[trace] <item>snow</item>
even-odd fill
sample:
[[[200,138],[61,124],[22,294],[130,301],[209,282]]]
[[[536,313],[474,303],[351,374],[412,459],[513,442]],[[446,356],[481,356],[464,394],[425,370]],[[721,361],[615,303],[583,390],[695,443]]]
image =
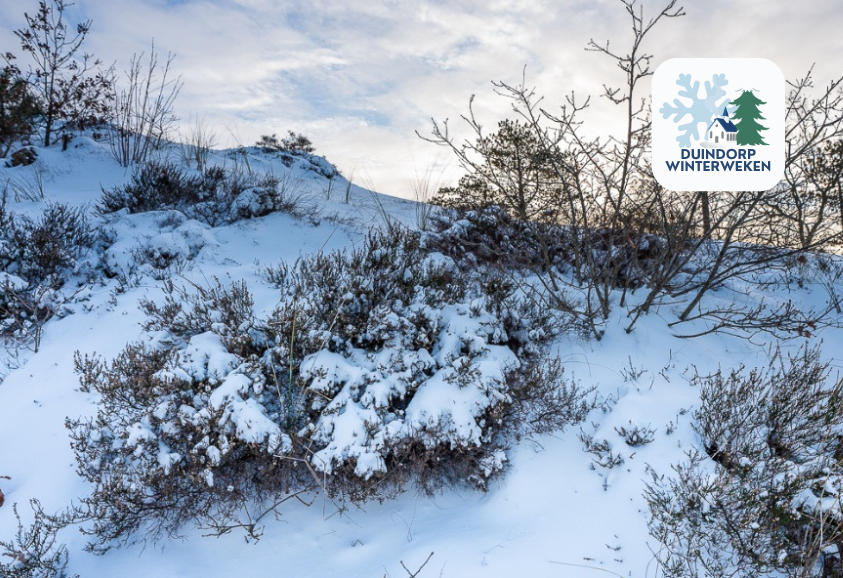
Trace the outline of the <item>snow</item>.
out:
[[[275,574],[279,568],[293,576],[345,577],[405,576],[401,563],[415,570],[434,552],[420,577],[603,576],[650,576],[655,570],[642,491],[651,471],[664,474],[699,442],[691,427],[691,413],[699,404],[699,390],[688,383],[695,368],[701,375],[723,368],[764,365],[772,345],[794,352],[805,339],[784,342],[762,334],[751,340],[714,333],[693,339],[680,339],[659,313],[644,316],[630,335],[623,331],[627,320],[619,311],[610,318],[601,342],[563,334],[553,345],[568,374],[613,401],[591,413],[581,430],[596,441],[605,440],[623,463],[610,469],[595,464],[595,455],[584,451],[576,429],[521,442],[506,453],[498,450],[486,465],[490,472],[509,465],[508,472],[485,493],[465,487],[449,488],[433,497],[408,492],[392,500],[341,510],[321,494],[309,496],[311,507],[291,499],[279,520],[266,519],[262,540],[249,545],[235,532],[211,539],[188,527],[184,540],[168,540],[153,547],[131,546],[98,556],[84,552],[86,537],[69,528],[59,534],[70,550],[70,575],[141,577],[152,575],[195,577]],[[87,286],[69,306],[73,313],[48,322],[39,352],[0,350],[0,477],[6,505],[0,509],[0,538],[9,539],[17,528],[10,504],[17,503],[26,521],[28,499],[38,498],[48,512],[58,511],[90,491],[77,472],[64,418],[94,415],[98,396],[80,391],[73,360],[75,350],[112,359],[130,342],[156,340],[140,327],[145,318],[137,303],[142,299],[161,300],[163,277],[207,287],[211,279],[248,282],[257,312],[268,313],[279,302],[278,292],[262,278],[265,265],[359,244],[368,226],[383,224],[384,213],[397,222],[414,223],[413,204],[352,187],[350,201],[325,198],[325,161],[313,159],[286,167],[280,159],[256,154],[251,168],[300,178],[302,196],[318,211],[302,219],[279,213],[213,228],[172,213],[113,214],[96,222],[114,231],[115,241],[104,258],[115,278]],[[480,434],[477,421],[504,372],[518,367],[512,350],[487,343],[506,341],[501,329],[470,304],[425,311],[443,326],[434,347],[401,356],[387,345],[374,356],[315,352],[302,363],[302,375],[313,377],[311,389],[334,393],[330,416],[313,427],[327,446],[315,455],[314,466],[329,474],[334,461],[355,456],[358,476],[371,476],[385,468],[377,448],[388,440],[434,425],[451,438],[477,442]],[[208,409],[219,410],[236,437],[281,453],[292,443],[254,398],[264,391],[212,331],[191,337],[161,377],[208,381]],[[68,152],[39,150],[38,169],[0,168],[0,187],[7,179],[30,180],[34,170],[42,170],[47,201],[91,207],[104,188],[129,179],[98,142],[78,139]],[[132,423],[124,443],[142,453],[152,446],[155,463],[166,471],[182,458],[157,442],[148,422]],[[367,428],[390,395],[401,395],[410,385],[411,374],[430,372],[404,411],[376,432]],[[819,281],[789,291],[770,289],[766,299],[822,306],[827,295]],[[843,348],[843,330],[820,327],[814,336],[828,357]],[[653,428],[653,442],[629,447],[617,430],[636,426]],[[162,418],[172,411],[185,421],[200,420],[202,410],[182,404],[155,408],[154,416]],[[228,448],[207,439],[201,449],[213,466],[222,460]],[[14,211],[36,214],[46,202],[21,199],[10,204]],[[806,507],[833,507],[807,492],[801,497]],[[0,282],[19,286],[23,280],[0,271]],[[225,165],[226,153],[214,152],[211,160]],[[710,299],[732,300],[736,296],[721,291]],[[460,375],[468,367],[477,377],[466,382]],[[213,472],[207,469],[203,483],[214,486]]]
[[[0,272],[0,285],[8,288],[14,291],[23,290],[27,285],[26,281],[14,275],[10,274],[6,272]]]
[[[221,385],[212,392],[209,405],[212,410],[223,410],[221,424],[231,423],[235,429],[237,438],[248,443],[267,444],[269,452],[281,452],[290,442],[286,435],[282,433],[278,425],[268,418],[260,405],[253,399],[244,397],[252,385],[247,376],[240,374],[232,374],[227,377]]]

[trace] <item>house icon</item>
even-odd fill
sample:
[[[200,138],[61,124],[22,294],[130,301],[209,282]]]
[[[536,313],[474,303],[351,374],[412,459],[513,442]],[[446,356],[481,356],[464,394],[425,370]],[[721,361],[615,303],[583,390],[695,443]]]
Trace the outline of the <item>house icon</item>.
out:
[[[737,132],[737,127],[730,121],[727,109],[725,105],[722,114],[714,119],[706,131],[706,138],[705,143],[707,146],[730,147],[736,146]]]

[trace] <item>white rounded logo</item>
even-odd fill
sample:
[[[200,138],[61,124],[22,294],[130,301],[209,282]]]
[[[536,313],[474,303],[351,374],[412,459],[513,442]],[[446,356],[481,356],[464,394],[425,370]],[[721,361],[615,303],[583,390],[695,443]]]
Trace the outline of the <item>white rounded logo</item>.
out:
[[[706,59],[678,58],[663,62],[653,74],[653,173],[659,183],[670,190],[686,191],[741,190],[751,191],[771,189],[782,179],[784,171],[784,117],[785,81],[780,69],[769,60],[742,58]]]

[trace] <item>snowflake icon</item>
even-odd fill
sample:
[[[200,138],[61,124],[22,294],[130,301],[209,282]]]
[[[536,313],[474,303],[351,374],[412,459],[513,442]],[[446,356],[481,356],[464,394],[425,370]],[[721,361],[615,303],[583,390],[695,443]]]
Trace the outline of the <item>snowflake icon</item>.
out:
[[[720,100],[727,94],[723,87],[729,83],[724,74],[714,74],[710,81],[705,81],[705,98],[699,97],[700,81],[692,81],[691,74],[679,74],[676,84],[683,88],[678,93],[679,97],[690,99],[690,106],[678,98],[673,100],[673,105],[665,102],[659,110],[665,120],[675,114],[674,121],[682,133],[675,138],[680,147],[691,147],[691,136],[697,141],[701,140],[699,125],[703,124],[703,132],[711,122],[714,116],[725,107],[731,114],[737,107],[727,105],[731,102],[727,99]],[[679,124],[684,119],[686,115],[690,115],[690,120],[684,124]]]

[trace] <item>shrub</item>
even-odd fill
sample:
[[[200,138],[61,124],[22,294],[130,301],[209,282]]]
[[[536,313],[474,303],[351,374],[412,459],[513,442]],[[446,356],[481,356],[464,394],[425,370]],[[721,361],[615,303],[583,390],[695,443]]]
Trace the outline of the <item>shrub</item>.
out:
[[[77,270],[82,257],[95,244],[96,236],[83,210],[60,204],[50,205],[38,219],[7,213],[4,200],[0,205],[0,301],[0,337],[13,340],[18,343],[31,343],[36,353],[39,348],[44,325],[57,311],[65,298],[59,291],[65,284],[69,276]]]
[[[125,208],[131,213],[174,208],[185,208],[189,205],[205,200],[223,179],[223,175],[217,170],[193,176],[173,163],[152,161],[143,165],[133,173],[130,183],[116,187],[109,191],[103,190],[103,194],[97,208],[102,213],[114,212]]]
[[[38,500],[32,499],[30,503],[34,513],[34,520],[28,527],[24,527],[17,509],[17,504],[12,506],[19,527],[13,541],[0,541],[1,557],[11,559],[8,563],[0,560],[0,574],[6,578],[67,578],[66,568],[68,561],[68,554],[66,546],[56,544],[56,532],[71,522],[71,515],[66,513],[54,516],[45,513]]]
[[[655,430],[648,425],[647,426],[633,425],[630,421],[630,428],[624,426],[616,427],[615,430],[628,446],[634,447],[638,447],[646,445],[652,442],[655,437]]]
[[[665,241],[655,235],[628,230],[603,228],[579,231],[576,237],[571,228],[557,224],[523,220],[513,217],[502,206],[488,205],[472,209],[458,209],[439,213],[432,221],[432,231],[423,237],[425,246],[470,264],[497,265],[540,272],[571,269],[586,258],[595,265],[588,272],[593,281],[607,282],[614,287],[639,287],[650,281],[652,270],[675,256],[668,254]]]
[[[241,518],[258,521],[266,507],[265,500],[281,500],[290,486],[290,468],[273,455],[289,451],[291,441],[268,415],[277,403],[273,392],[265,390],[257,363],[242,363],[223,347],[217,334],[210,332],[194,336],[182,351],[158,350],[140,345],[130,346],[110,364],[77,357],[77,368],[84,384],[103,395],[96,420],[68,421],[81,475],[94,484],[94,492],[82,502],[94,516],[93,526],[86,531],[97,536],[89,549],[101,553],[117,542],[128,542],[143,525],[146,540],[176,535],[179,528],[188,520],[224,533],[223,527]],[[254,526],[246,531],[254,536]]]
[[[336,167],[324,158],[314,154],[315,148],[309,139],[303,135],[289,131],[289,136],[280,140],[274,135],[263,135],[255,146],[266,153],[276,153],[287,168],[291,167],[295,164],[304,170],[311,171],[329,180],[329,191],[332,184],[330,180],[340,175]]]
[[[172,163],[152,161],[144,165],[134,173],[130,182],[110,190],[104,190],[97,207],[99,213],[106,214],[126,208],[130,213],[174,209],[212,226],[228,223],[241,219],[263,216],[275,211],[283,211],[298,215],[301,205],[296,195],[297,183],[290,178],[279,178],[269,175],[254,177],[226,171],[219,167],[210,167],[200,173],[192,173]]]
[[[417,481],[428,492],[442,484],[469,480],[481,487],[505,469],[505,447],[519,431],[519,423],[536,432],[537,422],[513,417],[537,410],[537,398],[555,404],[547,395],[561,385],[557,380],[545,390],[537,384],[561,376],[541,360],[540,346],[552,333],[555,319],[518,298],[514,287],[495,285],[500,293],[486,294],[483,286],[464,276],[452,261],[423,254],[416,234],[395,231],[391,235],[371,234],[362,248],[345,255],[339,252],[303,262],[281,277],[282,302],[269,320],[278,373],[299,376],[281,390],[290,392],[287,403],[308,442],[311,465],[337,483],[332,491],[345,492],[355,498],[367,498]],[[585,395],[573,385],[576,397]],[[581,415],[572,410],[573,422]]]
[[[0,336],[14,344],[31,344],[34,352],[38,352],[43,334],[44,325],[50,320],[59,308],[63,299],[54,291],[42,285],[33,287],[28,285],[19,278],[4,274],[0,275]]]
[[[144,277],[149,276],[156,280],[162,281],[184,271],[209,243],[213,243],[213,238],[208,225],[189,219],[179,211],[172,210],[161,212],[155,220],[159,228],[156,235],[130,239],[117,240],[112,229],[103,233],[105,248],[102,257],[102,274],[111,279],[116,278],[118,282],[117,290],[121,291],[128,287],[137,285]]]
[[[315,152],[315,148],[309,138],[301,134],[296,133],[293,131],[288,131],[288,136],[279,140],[275,134],[270,135],[263,135],[256,145],[268,152],[277,151],[289,153],[300,153],[311,154]]]
[[[226,289],[215,277],[213,286],[207,289],[196,286],[196,294],[190,294],[183,290],[178,290],[171,281],[165,282],[164,287],[167,294],[162,305],[146,300],[141,300],[141,306],[148,316],[148,320],[143,324],[146,331],[164,331],[169,336],[187,342],[191,337],[210,332],[217,334],[228,352],[246,358],[259,351],[254,343],[256,336],[256,319],[253,309],[254,301],[245,282],[236,282]]]
[[[221,533],[237,525],[255,538],[260,520],[296,493],[318,486],[337,499],[361,500],[387,497],[413,483],[430,492],[444,484],[468,483],[481,488],[505,470],[507,446],[522,435],[553,431],[582,420],[589,409],[588,393],[563,377],[562,366],[545,358],[542,346],[553,333],[553,317],[519,298],[515,289],[501,282],[476,283],[449,259],[423,253],[416,234],[395,229],[390,233],[371,233],[358,250],[317,255],[267,270],[267,279],[279,287],[280,304],[264,321],[255,316],[251,295],[243,282],[181,291],[169,284],[163,303],[144,302],[149,318],[145,328],[158,336],[150,345],[132,345],[110,364],[96,358],[76,357],[82,386],[103,396],[96,418],[68,421],[81,474],[94,485],[94,492],[83,502],[94,514],[95,551],[132,538],[141,527],[149,540],[174,534],[188,519]]]
[[[4,218],[0,216],[0,224],[4,224],[0,233],[0,266],[8,273],[17,275],[31,284],[44,284],[53,288],[59,288],[64,282],[64,275],[75,266],[79,258],[95,244],[96,236],[82,208],[72,208],[63,204],[54,204],[48,206],[39,218],[35,219],[25,216],[8,215]],[[5,212],[5,205],[0,211]]]
[[[843,481],[841,431],[843,424],[843,382],[827,383],[829,365],[819,360],[819,349],[805,348],[796,356],[785,361],[778,353],[766,369],[739,370],[702,377],[696,376],[693,381],[701,387],[701,406],[694,415],[703,451],[691,451],[688,462],[674,467],[674,475],[667,479],[655,476],[646,493],[651,510],[650,533],[663,544],[658,557],[667,576],[759,576],[777,572],[787,576],[840,576],[843,572],[840,550],[843,540],[840,510]]]
[[[541,270],[549,266],[562,267],[569,263],[572,256],[570,240],[564,227],[525,221],[513,217],[499,205],[490,205],[474,209],[458,209],[437,213],[431,220],[431,231],[422,236],[426,249],[439,251],[458,261],[464,261],[476,265],[489,265],[496,264],[500,266]]]

